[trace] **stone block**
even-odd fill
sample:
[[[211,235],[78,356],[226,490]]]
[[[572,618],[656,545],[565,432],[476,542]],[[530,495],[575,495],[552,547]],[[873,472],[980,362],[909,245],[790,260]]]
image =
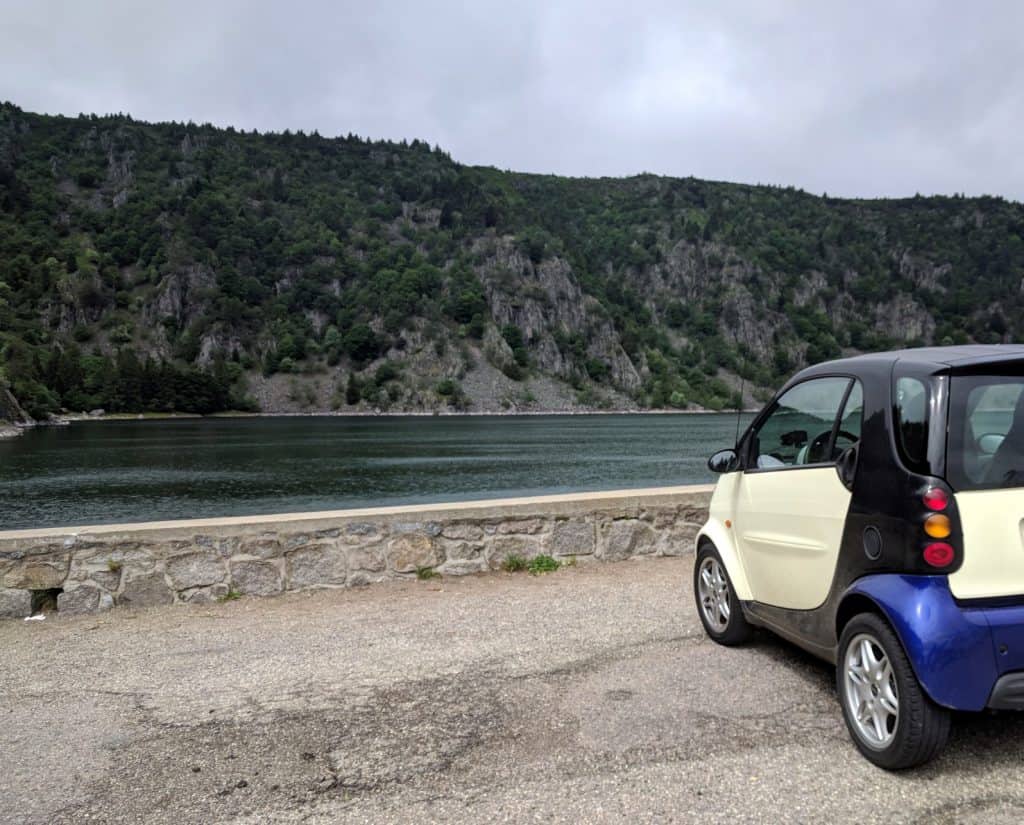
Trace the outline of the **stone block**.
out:
[[[388,545],[387,555],[390,566],[397,572],[403,573],[414,572],[419,568],[436,566],[440,561],[433,539],[429,536],[417,533],[406,533],[393,538]]]
[[[228,591],[228,586],[222,582],[211,586],[196,588],[179,594],[182,601],[191,604],[207,604],[215,602],[227,595]]]
[[[350,549],[347,554],[349,570],[359,570],[369,572],[383,572],[386,568],[386,561],[382,547],[359,547]]]
[[[594,524],[581,521],[564,520],[555,523],[549,541],[549,545],[552,556],[572,556],[591,555],[596,551],[596,529]]]
[[[232,589],[239,593],[249,595],[268,595],[279,593],[282,589],[281,575],[276,565],[265,561],[232,561],[230,565],[230,575]]]
[[[480,558],[483,555],[484,547],[483,543],[463,541],[453,541],[444,544],[445,558],[452,560],[471,560]]]
[[[0,618],[24,618],[31,614],[32,595],[28,590],[0,588]]]
[[[675,523],[678,518],[678,512],[673,508],[661,508],[653,513],[653,521],[655,529],[663,530],[671,528]]]
[[[66,590],[57,596],[57,608],[59,614],[71,616],[93,613],[100,609],[101,589],[88,585],[82,585],[75,588]]]
[[[442,529],[441,523],[433,522],[397,522],[392,525],[392,532],[396,534],[409,534],[422,533],[432,537],[440,536]]]
[[[383,581],[386,577],[382,574],[377,574],[361,571],[355,571],[349,575],[347,583],[348,587],[360,587],[365,586]]]
[[[116,592],[120,585],[122,573],[121,569],[112,570],[108,569],[101,569],[93,572],[90,576],[91,580],[104,589],[110,592]]]
[[[528,519],[516,519],[502,522],[497,525],[497,533],[502,535],[509,534],[535,534],[541,531],[545,524],[544,520],[537,518],[532,518]]]
[[[358,543],[364,541],[372,541],[381,538],[385,532],[382,525],[374,522],[351,522],[344,527],[344,537],[347,543]]]
[[[41,557],[35,556],[24,559],[15,563],[5,574],[3,580],[3,587],[28,590],[38,590],[58,588],[63,585],[69,571],[69,554],[60,554]]]
[[[469,559],[454,559],[450,558],[436,570],[444,576],[458,576],[478,573],[486,571],[486,565],[483,558]]]
[[[630,519],[612,522],[608,527],[603,530],[603,541],[598,554],[601,559],[608,561],[615,561],[625,559],[637,555],[655,552],[657,541],[657,534],[649,525],[639,521]]]
[[[223,581],[226,574],[225,565],[218,553],[210,551],[203,551],[176,557],[168,561],[166,566],[167,574],[175,590],[184,590],[202,586],[208,586]]]
[[[242,538],[239,542],[235,552],[240,554],[249,555],[264,559],[279,558],[283,550],[281,540],[275,534]]]
[[[162,572],[151,573],[127,579],[120,594],[117,598],[117,603],[135,607],[147,607],[172,603],[174,599],[174,594],[168,585]]]
[[[661,546],[661,554],[668,556],[679,556],[695,552],[695,541],[701,525],[690,522],[679,522],[675,527],[664,534]]]
[[[529,559],[539,555],[543,552],[543,548],[538,539],[531,537],[511,535],[507,536],[499,536],[492,540],[488,556],[489,567],[496,570],[501,568],[506,559],[510,556],[514,555]]]
[[[340,585],[345,583],[347,576],[347,566],[345,553],[332,544],[313,545],[290,552],[287,556],[288,589],[295,589],[328,585]]]
[[[442,526],[441,535],[445,538],[466,541],[477,541],[483,537],[484,531],[480,525],[471,523],[453,523]]]

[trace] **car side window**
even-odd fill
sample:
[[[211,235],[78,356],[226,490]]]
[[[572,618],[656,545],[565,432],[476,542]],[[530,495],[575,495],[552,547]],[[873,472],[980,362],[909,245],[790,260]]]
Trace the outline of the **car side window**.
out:
[[[839,377],[811,379],[795,386],[778,398],[769,414],[753,433],[750,453],[758,470],[829,463],[834,460],[831,451],[833,429],[851,379]]]
[[[915,377],[901,377],[896,380],[895,394],[896,430],[899,452],[906,466],[913,470],[918,470],[926,464],[929,420],[928,410],[929,406],[928,388],[924,382]]]
[[[860,381],[855,380],[848,396],[841,415],[832,452],[832,460],[838,460],[842,453],[857,444],[860,440],[863,420],[863,389]]]

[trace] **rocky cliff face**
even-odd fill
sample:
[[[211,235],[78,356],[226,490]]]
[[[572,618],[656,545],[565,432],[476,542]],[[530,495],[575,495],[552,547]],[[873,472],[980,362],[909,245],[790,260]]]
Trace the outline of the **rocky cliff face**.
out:
[[[17,425],[30,425],[34,423],[33,419],[24,411],[9,389],[0,385],[0,425],[6,424]]]
[[[997,199],[929,198],[863,202],[814,197],[798,191],[646,176],[620,180],[573,180],[464,167],[419,141],[397,144],[295,134],[259,135],[190,124],[141,124],[126,118],[48,118],[0,104],[0,348],[16,392],[42,412],[76,404],[132,409],[138,369],[125,354],[213,374],[268,410],[523,410],[616,407],[724,408],[734,403],[739,377],[762,394],[805,363],[865,350],[914,344],[1009,341],[1024,333],[1024,209]]]

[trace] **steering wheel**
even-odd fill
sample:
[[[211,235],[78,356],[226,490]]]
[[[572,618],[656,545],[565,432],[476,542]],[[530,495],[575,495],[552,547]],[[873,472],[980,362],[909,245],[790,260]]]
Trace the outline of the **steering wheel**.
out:
[[[807,450],[806,455],[807,460],[803,463],[811,464],[829,460],[828,457],[819,455],[826,446],[828,441],[831,437],[832,432],[831,429],[821,433],[812,439]],[[851,442],[851,445],[857,442],[859,438],[848,431],[842,430],[838,430],[836,437],[837,443],[839,438],[843,438]]]

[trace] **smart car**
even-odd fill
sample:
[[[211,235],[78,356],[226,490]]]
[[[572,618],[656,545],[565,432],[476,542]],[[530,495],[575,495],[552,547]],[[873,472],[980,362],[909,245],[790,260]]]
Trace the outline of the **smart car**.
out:
[[[924,763],[942,751],[950,729],[950,711],[1024,710],[1024,345],[967,346],[912,349],[851,357],[809,367],[793,377],[751,423],[734,446],[710,457],[709,468],[719,474],[706,523],[698,534],[693,583],[699,617],[710,639],[727,646],[744,642],[755,626],[767,629],[835,665],[838,696],[847,727],[859,751],[878,767],[895,770]]]

